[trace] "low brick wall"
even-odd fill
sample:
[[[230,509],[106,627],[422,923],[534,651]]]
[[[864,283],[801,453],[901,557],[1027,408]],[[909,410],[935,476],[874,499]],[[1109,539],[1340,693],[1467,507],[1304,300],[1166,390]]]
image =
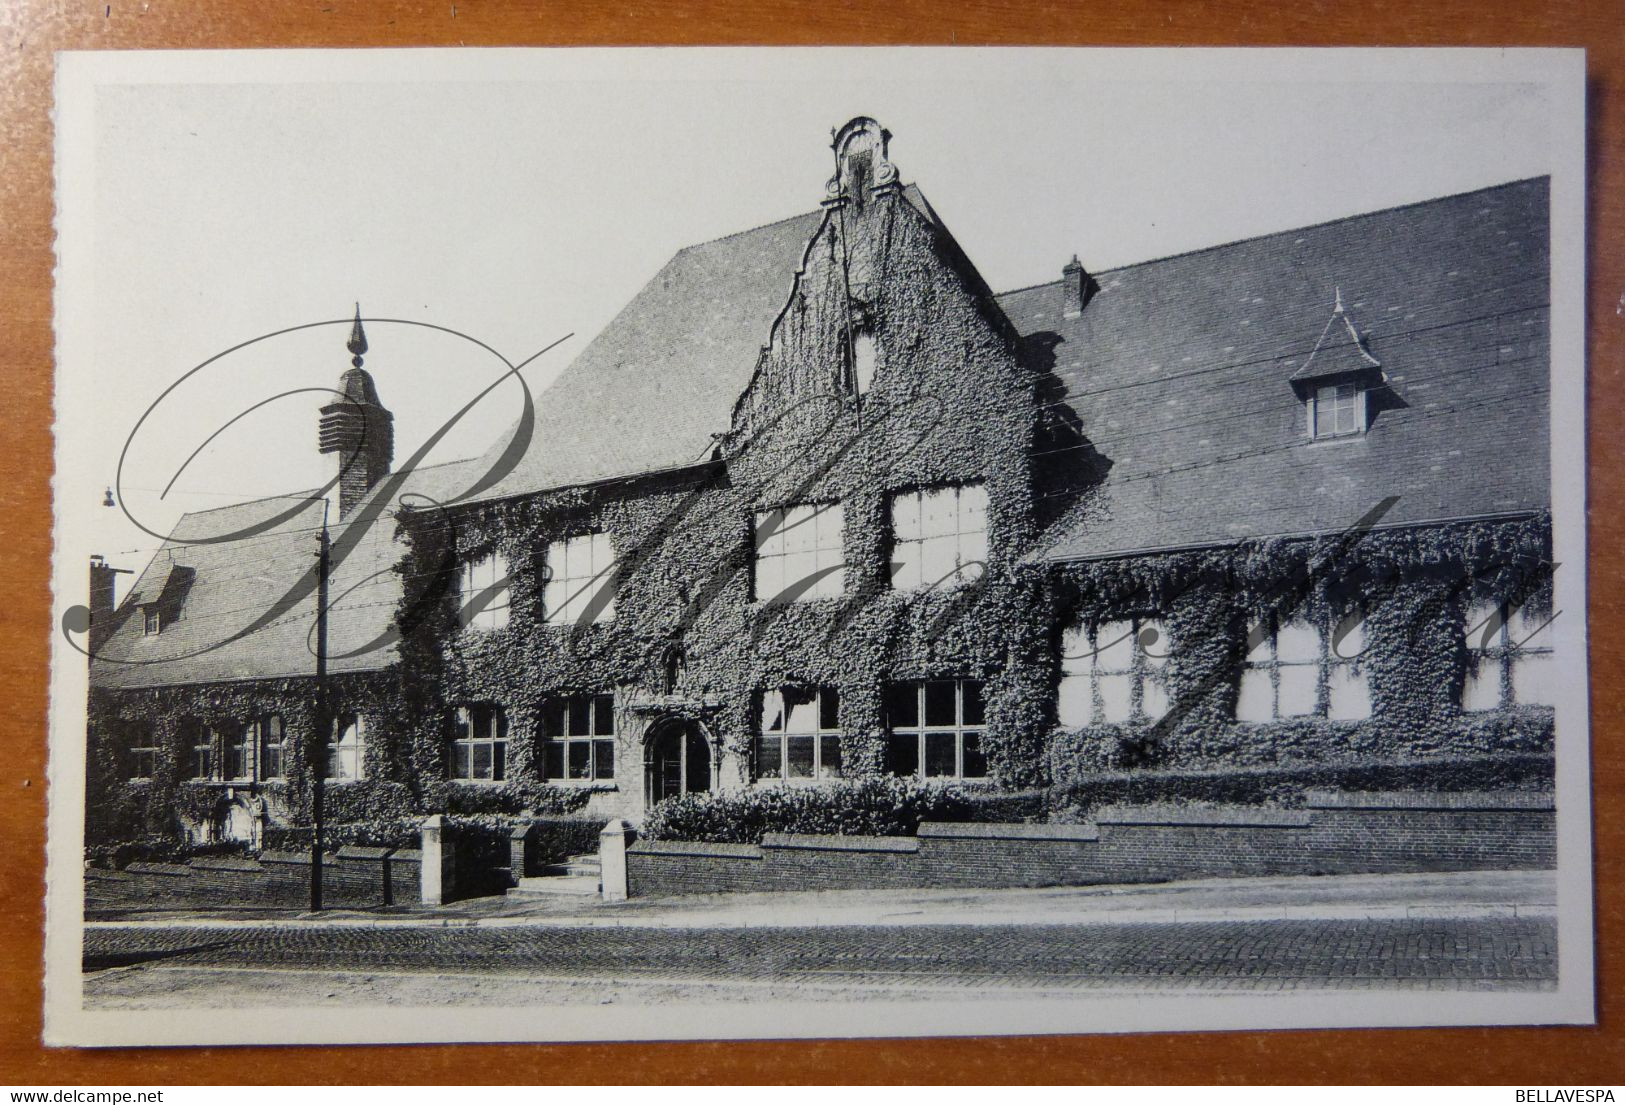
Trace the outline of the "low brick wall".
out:
[[[954,823],[922,823],[917,837],[854,837],[769,834],[757,845],[654,841],[636,843],[627,853],[629,893],[636,896],[805,889],[1035,886],[1151,882],[1186,878],[1550,868],[1556,865],[1553,796],[1523,792],[1456,794],[1311,792],[1301,809],[1247,808],[1107,807],[1090,823],[1078,825]]]
[[[310,854],[268,851],[256,858],[200,857],[183,864],[133,862],[121,871],[91,868],[85,871],[86,911],[212,908],[301,908],[309,905]],[[393,904],[416,904],[420,899],[420,852],[347,846],[323,859],[323,905],[335,908],[370,908]]]

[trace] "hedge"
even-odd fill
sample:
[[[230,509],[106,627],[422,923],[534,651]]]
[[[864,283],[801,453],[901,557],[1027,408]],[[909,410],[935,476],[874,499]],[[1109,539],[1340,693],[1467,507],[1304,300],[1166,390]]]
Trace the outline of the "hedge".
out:
[[[122,841],[106,841],[88,845],[85,849],[85,859],[96,866],[122,869],[133,862],[155,862],[184,863],[193,857],[216,856],[246,856],[253,853],[245,841],[223,841],[200,844],[179,841],[162,835],[150,835]]]
[[[599,838],[605,824],[605,819],[572,818],[534,819],[533,862],[540,866],[563,863],[573,855],[596,854],[599,848]]]
[[[1483,757],[1435,758],[1358,763],[1274,766],[1222,770],[1177,772],[1105,772],[1050,789],[1051,819],[1064,822],[1084,821],[1096,806],[1111,804],[1208,804],[1300,806],[1304,790],[1313,789],[1360,791],[1413,790],[1440,792],[1552,788],[1555,764],[1551,755],[1517,753]]]
[[[721,843],[759,843],[765,833],[782,832],[845,835],[915,835],[921,821],[969,821],[972,806],[956,788],[887,776],[819,785],[761,787],[737,793],[687,795],[658,802],[645,817],[642,836],[651,840],[678,840]]]
[[[398,818],[377,821],[325,823],[323,827],[323,848],[331,853],[346,845],[393,848],[416,847],[419,841],[420,820],[415,818]],[[311,846],[312,827],[308,826],[266,826],[263,837],[263,849],[281,851],[307,851]]]

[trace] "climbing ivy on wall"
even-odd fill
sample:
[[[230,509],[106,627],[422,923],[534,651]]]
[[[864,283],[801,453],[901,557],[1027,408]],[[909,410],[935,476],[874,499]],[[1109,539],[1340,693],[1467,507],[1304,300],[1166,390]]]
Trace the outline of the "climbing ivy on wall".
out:
[[[1058,627],[1149,612],[1164,614],[1172,648],[1167,674],[1171,706],[1165,718],[1055,732],[1051,761],[1058,781],[1108,769],[1356,760],[1387,757],[1550,751],[1553,727],[1552,711],[1539,706],[1470,714],[1459,709],[1461,690],[1473,659],[1464,640],[1464,611],[1474,600],[1524,600],[1532,609],[1550,609],[1550,518],[1541,516],[1519,520],[1477,522],[1308,539],[1243,542],[1234,548],[1068,565],[1056,578]],[[1358,662],[1367,677],[1372,711],[1366,719],[1345,721],[1313,716],[1252,724],[1234,721],[1238,680],[1250,633],[1270,614],[1306,616],[1328,628],[1353,610],[1362,613],[1366,647]]]

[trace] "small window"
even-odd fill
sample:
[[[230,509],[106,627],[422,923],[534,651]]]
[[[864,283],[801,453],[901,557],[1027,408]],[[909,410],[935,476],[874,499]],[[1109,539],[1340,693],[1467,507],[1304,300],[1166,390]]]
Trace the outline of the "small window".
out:
[[[789,506],[756,514],[755,592],[758,600],[772,603],[838,597],[844,593],[844,512],[841,503]]]
[[[258,750],[259,778],[263,780],[277,780],[285,777],[287,752],[285,727],[280,715],[272,714],[257,719],[249,726],[250,738]]]
[[[988,553],[986,513],[988,500],[985,486],[977,483],[962,486],[902,492],[892,495],[891,504],[894,543],[891,569],[893,586],[900,590],[913,590],[972,582],[981,577]]]
[[[511,590],[509,569],[505,557],[495,552],[490,552],[468,561],[463,565],[460,582],[460,616],[463,627],[489,631],[504,628],[508,623]]]
[[[163,622],[160,609],[155,605],[143,606],[143,631],[145,636],[154,636],[161,633]]]
[[[365,741],[364,722],[361,716],[353,712],[338,714],[333,720],[328,743],[327,778],[332,781],[358,780],[365,778]]]
[[[1357,384],[1344,382],[1319,386],[1313,392],[1309,401],[1311,437],[1317,440],[1361,433],[1366,429],[1364,389]]]
[[[613,781],[615,774],[615,735],[614,702],[611,693],[562,697],[548,700],[542,708],[543,735],[546,742],[546,777],[555,781]]]
[[[255,764],[255,735],[247,725],[232,723],[221,727],[219,731],[224,757],[223,779],[234,782],[254,780]]]
[[[146,726],[135,726],[127,733],[129,743],[127,750],[128,779],[136,780],[152,779],[156,774],[159,756],[159,750],[154,739],[153,730]]]
[[[1165,670],[1170,650],[1165,624],[1154,618],[1114,620],[1094,627],[1077,626],[1064,633],[1062,644],[1062,672],[1058,703],[1058,719],[1063,726],[1075,728],[1098,723],[1120,723],[1136,718],[1160,719],[1168,710],[1168,699]]]
[[[1466,615],[1465,632],[1471,663],[1462,696],[1463,711],[1491,710],[1516,705],[1555,705],[1555,659],[1551,627],[1554,616],[1543,602],[1514,606],[1506,602],[1480,601],[1471,605]]]
[[[454,778],[472,781],[499,782],[504,780],[508,745],[508,729],[504,711],[493,705],[477,705],[457,709],[457,737],[454,743],[452,772]]]
[[[829,687],[789,687],[764,693],[759,730],[755,740],[754,757],[757,780],[836,778],[841,774],[841,758],[838,691]]]
[[[1283,619],[1273,617],[1250,631],[1239,683],[1236,716],[1239,721],[1262,722],[1300,716],[1324,716],[1334,720],[1359,720],[1370,716],[1370,699],[1366,673],[1360,661],[1366,647],[1363,612],[1349,612],[1333,625],[1320,618],[1295,617]]]
[[[888,771],[893,775],[932,778],[982,778],[987,776],[987,763],[982,741],[985,722],[982,683],[975,680],[931,680],[890,685],[886,693],[888,740]]]
[[[594,533],[574,536],[550,543],[544,553],[542,603],[544,624],[563,625],[608,621],[613,618],[617,566],[613,544],[608,533]]]

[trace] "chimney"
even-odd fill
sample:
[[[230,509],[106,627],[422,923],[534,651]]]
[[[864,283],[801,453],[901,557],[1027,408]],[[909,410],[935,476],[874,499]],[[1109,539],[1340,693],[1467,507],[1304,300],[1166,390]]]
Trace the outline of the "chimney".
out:
[[[1063,268],[1064,307],[1063,311],[1064,317],[1069,319],[1079,317],[1087,303],[1098,290],[1098,285],[1084,268],[1076,255]]]
[[[390,470],[393,457],[393,416],[381,403],[371,376],[361,366],[368,347],[358,306],[347,348],[352,354],[352,368],[342,374],[333,402],[322,407],[319,428],[319,452],[339,454],[339,512],[341,518],[346,517]]]
[[[115,579],[120,570],[110,567],[100,555],[91,555],[89,567],[89,586],[88,590],[90,619],[88,642],[88,650],[93,657],[110,634],[113,627],[113,616],[115,609]]]

